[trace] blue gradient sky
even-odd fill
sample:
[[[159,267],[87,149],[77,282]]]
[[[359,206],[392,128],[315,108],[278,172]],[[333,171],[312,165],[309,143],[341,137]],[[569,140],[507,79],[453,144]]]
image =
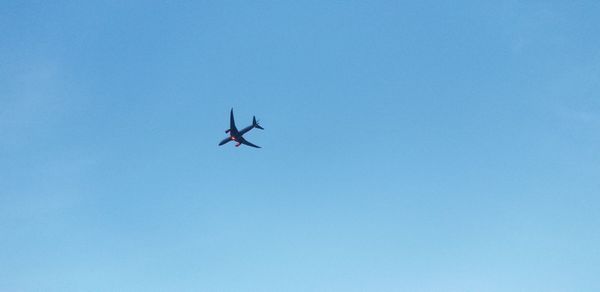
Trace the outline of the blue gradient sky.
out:
[[[173,5],[163,1],[3,1],[0,11],[0,291],[600,291],[600,51],[600,1],[305,1],[213,1],[179,1]],[[267,130],[250,132],[246,137],[264,149],[217,147],[228,125],[228,110],[235,107],[238,124],[245,127],[255,113]]]

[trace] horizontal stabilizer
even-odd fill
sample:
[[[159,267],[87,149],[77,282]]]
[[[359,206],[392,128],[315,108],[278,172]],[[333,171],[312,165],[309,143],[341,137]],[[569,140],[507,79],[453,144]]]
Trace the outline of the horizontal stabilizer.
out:
[[[254,115],[253,118],[253,127],[263,130],[264,130],[264,128],[258,124],[257,120],[256,119]]]

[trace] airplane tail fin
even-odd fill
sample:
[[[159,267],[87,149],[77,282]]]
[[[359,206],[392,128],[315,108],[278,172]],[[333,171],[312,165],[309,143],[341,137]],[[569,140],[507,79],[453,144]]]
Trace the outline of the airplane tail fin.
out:
[[[253,118],[253,127],[263,130],[264,130],[264,128],[260,126],[258,122],[255,117],[254,115]]]

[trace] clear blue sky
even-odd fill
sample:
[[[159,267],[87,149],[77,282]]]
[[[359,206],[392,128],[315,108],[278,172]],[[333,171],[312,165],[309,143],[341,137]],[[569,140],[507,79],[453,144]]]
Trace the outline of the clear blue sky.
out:
[[[600,1],[457,1],[176,1],[3,1],[0,14],[0,291],[600,291]],[[247,138],[264,149],[216,145],[226,134],[229,108],[234,107],[239,125],[246,126],[256,114],[266,130],[247,133]]]

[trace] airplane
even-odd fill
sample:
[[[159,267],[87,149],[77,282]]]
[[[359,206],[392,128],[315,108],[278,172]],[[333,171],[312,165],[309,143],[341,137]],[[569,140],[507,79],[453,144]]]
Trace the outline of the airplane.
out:
[[[235,124],[233,112],[233,107],[230,112],[230,128],[224,132],[230,134],[230,136],[219,143],[219,147],[231,141],[235,141],[238,143],[234,146],[238,147],[242,144],[256,148],[262,148],[247,141],[243,136],[246,133],[254,128],[257,128],[263,130],[265,129],[259,125],[254,116],[253,117],[252,125],[245,128],[240,131],[237,128]]]

